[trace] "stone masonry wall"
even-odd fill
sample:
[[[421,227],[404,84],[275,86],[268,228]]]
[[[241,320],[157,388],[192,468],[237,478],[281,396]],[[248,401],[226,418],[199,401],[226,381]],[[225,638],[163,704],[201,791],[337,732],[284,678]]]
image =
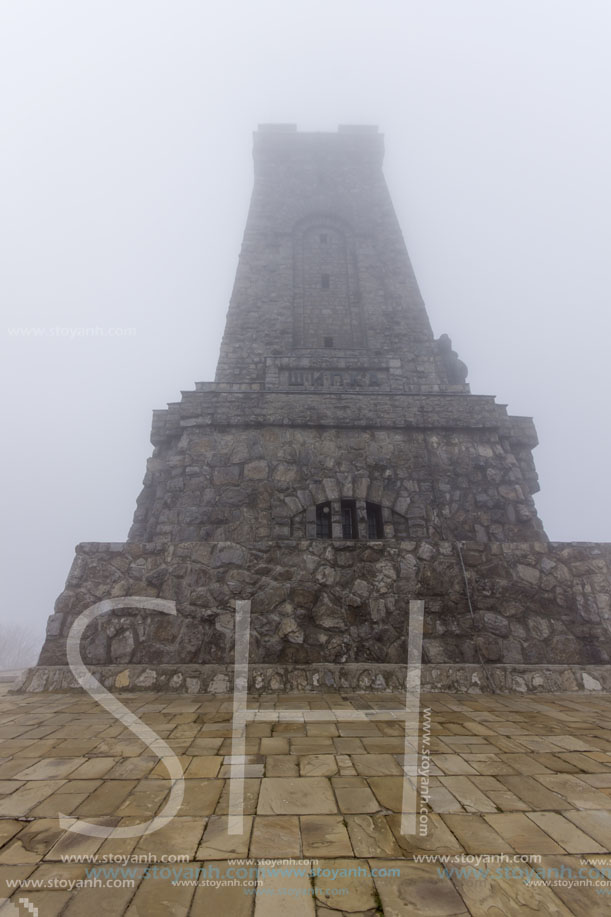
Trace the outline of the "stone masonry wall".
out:
[[[413,538],[429,537],[489,541],[528,541],[545,539],[531,495],[533,480],[517,459],[507,438],[496,428],[428,430],[409,428],[380,430],[357,428],[334,429],[281,426],[229,428],[228,426],[184,427],[179,438],[171,438],[158,446],[148,468],[129,540],[162,542],[224,540],[247,542],[288,537],[300,531],[293,522],[315,504],[326,500],[362,498],[382,505],[405,518],[404,533]]]
[[[473,615],[456,547],[450,542],[407,541],[394,544],[314,541],[261,542],[254,547],[233,543],[189,543],[169,545],[80,544],[63,593],[58,599],[38,665],[64,666],[66,634],[78,614],[101,599],[127,595],[150,596],[176,600],[178,617],[136,610],[114,611],[91,623],[82,640],[83,659],[92,666],[175,666],[182,670],[194,665],[225,666],[232,662],[235,599],[252,599],[250,662],[291,667],[334,664],[401,665],[406,661],[407,615],[409,599],[425,600],[424,663],[434,667],[467,666],[608,665],[611,661],[611,545],[545,543],[498,545],[473,542],[461,545]]]

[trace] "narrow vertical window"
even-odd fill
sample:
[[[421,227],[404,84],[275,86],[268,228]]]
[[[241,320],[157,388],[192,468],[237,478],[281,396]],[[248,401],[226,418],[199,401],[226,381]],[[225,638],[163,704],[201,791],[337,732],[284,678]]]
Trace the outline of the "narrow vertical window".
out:
[[[341,502],[342,535],[344,539],[358,539],[358,531],[355,501],[349,500],[345,500]]]
[[[328,240],[328,237],[326,233],[321,233],[319,237],[321,245],[322,244],[326,244]]]
[[[377,504],[368,502],[366,504],[368,539],[373,540],[384,538],[383,529],[382,508]]]
[[[327,337],[324,337],[324,347],[329,349],[334,347],[334,341],[333,337],[329,336],[325,336]]]
[[[317,505],[316,510],[316,534],[317,538],[332,538],[332,527],[331,504],[327,502]]]
[[[330,287],[330,275],[324,272],[321,276],[321,285],[322,289],[329,289]]]

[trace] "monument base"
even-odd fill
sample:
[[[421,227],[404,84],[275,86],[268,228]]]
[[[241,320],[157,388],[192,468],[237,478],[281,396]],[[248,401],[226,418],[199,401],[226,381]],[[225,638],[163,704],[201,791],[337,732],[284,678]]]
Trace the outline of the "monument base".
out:
[[[483,666],[479,664],[424,664],[421,669],[421,687],[424,692],[489,693],[611,692],[611,665],[534,665],[498,664]],[[397,664],[350,663],[346,664],[310,664],[306,666],[275,664],[253,664],[249,670],[248,690],[253,694],[349,692],[396,692],[405,690],[406,666]],[[186,693],[191,694],[224,694],[233,692],[233,666],[208,664],[147,666],[141,665],[92,665],[89,670],[107,690],[114,692]],[[46,666],[42,665],[25,671],[10,693],[39,692],[63,692],[81,690],[68,666]]]

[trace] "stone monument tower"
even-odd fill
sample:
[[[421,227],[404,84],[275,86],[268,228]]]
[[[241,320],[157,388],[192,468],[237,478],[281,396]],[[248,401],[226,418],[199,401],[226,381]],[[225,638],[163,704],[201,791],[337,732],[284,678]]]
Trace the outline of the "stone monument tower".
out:
[[[510,416],[491,396],[471,394],[463,365],[446,335],[433,335],[382,173],[383,138],[373,126],[342,127],[335,133],[299,133],[293,125],[264,125],[254,134],[254,188],[215,381],[200,383],[179,402],[153,414],[153,451],[127,543],[80,545],[64,592],[57,603],[37,670],[28,674],[28,688],[69,685],[65,646],[67,632],[80,611],[102,598],[122,595],[170,598],[178,604],[175,619],[142,610],[111,613],[90,625],[82,639],[83,656],[107,686],[209,691],[230,686],[235,599],[252,600],[251,677],[255,689],[397,688],[401,683],[406,647],[406,608],[409,597],[425,599],[424,682],[441,689],[582,689],[584,665],[598,684],[607,684],[609,655],[609,546],[549,544],[531,497],[538,487],[531,451],[538,441],[531,418]]]
[[[300,134],[291,126],[270,126],[254,134],[255,185],[214,384],[202,383],[180,403],[154,415],[153,441],[156,447],[129,539],[148,542],[227,541],[254,543],[263,539],[314,538],[323,531],[332,539],[422,538],[512,542],[541,540],[543,532],[530,495],[538,489],[531,453],[537,439],[530,419],[509,417],[490,397],[470,395],[465,369],[452,351],[447,336],[435,341],[382,174],[383,140],[375,128],[342,128],[335,134]]]

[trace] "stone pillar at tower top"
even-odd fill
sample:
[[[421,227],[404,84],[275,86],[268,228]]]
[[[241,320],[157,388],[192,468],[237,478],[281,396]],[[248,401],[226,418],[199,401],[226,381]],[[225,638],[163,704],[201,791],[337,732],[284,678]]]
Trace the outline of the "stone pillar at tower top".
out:
[[[302,373],[322,371],[322,386],[331,385],[334,370],[336,387],[351,388],[347,372],[353,372],[353,387],[361,387],[370,380],[375,387],[390,391],[436,390],[447,381],[382,172],[384,143],[375,126],[343,126],[335,133],[301,133],[292,125],[262,125],[254,135],[254,187],[215,381],[266,388],[290,387]]]

